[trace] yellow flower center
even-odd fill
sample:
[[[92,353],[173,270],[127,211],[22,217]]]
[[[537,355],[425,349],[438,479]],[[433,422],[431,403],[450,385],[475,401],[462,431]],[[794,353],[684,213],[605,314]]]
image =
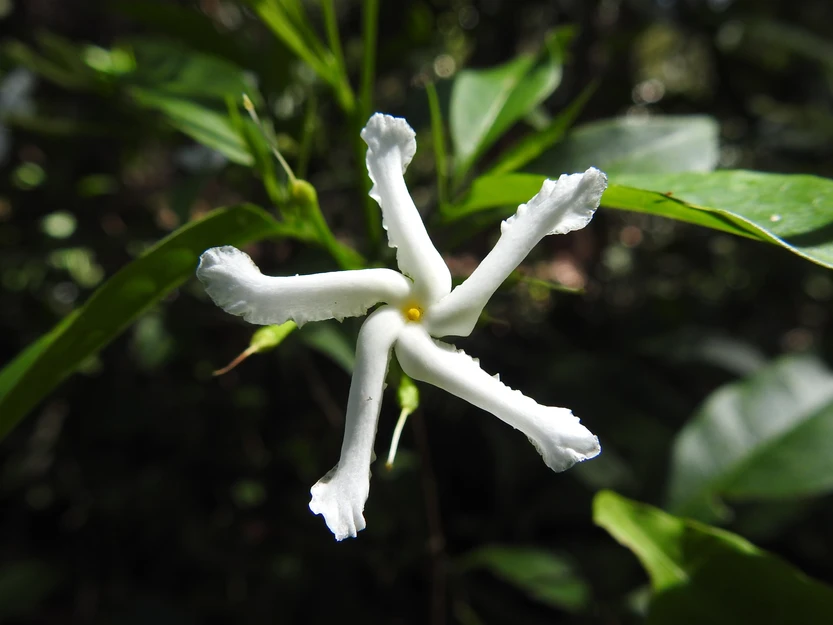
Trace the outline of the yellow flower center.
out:
[[[405,310],[405,317],[410,321],[414,322],[419,321],[422,315],[422,311],[420,308],[413,306],[408,306]]]

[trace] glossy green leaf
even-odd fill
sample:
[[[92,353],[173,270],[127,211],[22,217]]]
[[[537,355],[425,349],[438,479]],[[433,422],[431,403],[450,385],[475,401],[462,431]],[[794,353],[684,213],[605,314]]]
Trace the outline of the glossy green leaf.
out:
[[[781,359],[744,380],[724,386],[710,396],[678,435],[673,448],[668,498],[670,509],[677,513],[706,518],[719,510],[718,498],[751,499],[771,499],[814,495],[833,490],[833,455],[829,451],[833,438],[833,373],[811,356],[792,356]]]
[[[671,192],[675,198],[693,207],[724,217],[757,238],[784,246],[800,256],[824,266],[833,268],[833,180],[809,175],[773,174],[741,170],[728,170],[705,173],[690,173],[647,175],[639,174],[620,175],[613,178],[615,183],[664,193]]]
[[[478,157],[499,138],[516,122],[526,115],[553,93],[561,81],[562,71],[559,42],[555,36],[550,42],[550,50],[544,62],[536,64],[536,56],[522,55],[508,63],[494,68],[479,70],[463,70],[457,74],[452,88],[450,104],[449,121],[455,156],[455,172],[458,179],[466,173]]]
[[[652,116],[648,117],[627,117],[603,120],[576,127],[558,146],[543,155],[525,168],[529,172],[550,175],[585,170],[592,165],[614,177],[621,173],[661,173],[691,171],[711,171],[716,166],[719,154],[718,137],[719,130],[715,119],[705,116]]]
[[[579,575],[569,560],[543,549],[501,546],[487,546],[468,553],[460,560],[464,570],[479,569],[486,569],[504,581],[514,586],[534,599],[551,606],[573,612],[579,611],[586,606],[590,593],[588,585]]]
[[[142,313],[193,274],[200,253],[210,247],[223,244],[238,245],[267,237],[291,236],[295,233],[262,210],[249,204],[214,211],[202,219],[186,225],[160,242],[121,270],[96,290],[84,305],[61,322],[50,332],[26,349],[0,371],[0,439],[4,436],[48,393],[90,356],[109,343]]]
[[[136,102],[142,106],[156,110],[162,113],[165,119],[171,126],[203,144],[218,151],[235,163],[248,166],[254,164],[254,159],[245,140],[235,129],[230,118],[192,101],[140,88],[134,88],[129,91]]]
[[[833,268],[833,180],[807,175],[772,174],[739,170],[650,175],[646,174],[624,174],[610,177],[610,184],[602,199],[603,208],[634,211],[670,218],[776,244],[825,267]],[[448,213],[447,220],[452,221],[483,210],[507,206],[514,207],[529,200],[539,190],[545,177],[533,174],[505,174],[493,176],[484,176],[475,180],[468,194]]]
[[[605,529],[619,542],[635,554],[649,575],[653,592],[647,623],[651,625],[735,625],[742,623],[782,625],[786,623],[820,623],[833,621],[833,589],[809,578],[780,559],[760,549],[739,536],[698,522],[681,519],[650,506],[634,502],[609,491],[601,491],[594,500],[594,522]]]

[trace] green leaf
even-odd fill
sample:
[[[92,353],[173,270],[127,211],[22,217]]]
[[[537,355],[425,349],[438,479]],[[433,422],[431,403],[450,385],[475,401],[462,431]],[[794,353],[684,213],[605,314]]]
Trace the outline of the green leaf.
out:
[[[746,231],[751,236],[783,246],[802,257],[829,268],[833,268],[833,180],[809,175],[774,174],[741,170],[728,170],[705,173],[691,173],[644,175],[630,174],[613,177],[616,183],[663,193],[672,192],[674,198],[700,210],[724,217]]]
[[[556,147],[526,167],[529,172],[549,175],[586,170],[589,166],[595,166],[613,177],[621,173],[661,173],[691,171],[712,171],[717,163],[719,154],[717,122],[709,116],[653,116],[649,117],[625,117],[594,122],[577,127]]]
[[[486,546],[468,553],[460,561],[463,570],[483,568],[537,600],[553,607],[572,612],[578,612],[586,606],[590,593],[588,585],[577,573],[572,563],[567,559],[542,549],[504,546]]]
[[[546,150],[561,140],[567,130],[573,123],[597,88],[597,83],[592,83],[571,103],[554,117],[546,127],[539,131],[531,133],[519,141],[504,153],[500,155],[494,166],[489,170],[488,174],[492,175],[511,172],[519,169],[540,155]]]
[[[159,111],[164,115],[166,121],[174,128],[186,134],[198,142],[216,150],[235,163],[250,166],[255,162],[244,138],[235,130],[230,118],[189,100],[182,99],[146,89],[136,87],[129,90],[130,94],[139,105]]]
[[[516,122],[529,113],[555,91],[561,80],[562,70],[559,42],[554,37],[550,42],[549,53],[545,61],[536,65],[536,57],[532,55],[522,55],[509,63],[493,68],[481,70],[463,70],[457,74],[451,92],[449,120],[455,156],[455,173],[458,180],[469,170],[479,156],[509,129]]]
[[[101,86],[97,79],[96,73],[90,68],[80,71],[74,69],[81,56],[80,50],[76,51],[72,60],[55,59],[38,53],[32,48],[21,42],[12,40],[5,42],[2,46],[2,53],[8,57],[14,65],[19,65],[48,80],[67,89],[88,90],[98,90]]]
[[[670,218],[779,245],[802,257],[829,268],[833,268],[833,180],[807,175],[772,174],[739,170],[649,175],[633,174],[610,176],[611,183],[602,198],[603,208],[634,211]],[[453,221],[483,210],[508,206],[514,207],[527,201],[539,191],[545,177],[533,174],[503,174],[475,179],[469,192],[447,215],[447,221]]]
[[[299,332],[301,341],[308,346],[329,357],[349,374],[352,373],[355,363],[355,344],[346,338],[341,325],[334,321],[322,321],[314,323],[306,324]]]
[[[352,93],[342,74],[336,57],[320,40],[311,26],[299,0],[245,0],[280,41],[296,55],[310,66],[320,78],[335,88],[336,94],[345,110],[352,110],[354,103]]]
[[[124,40],[120,45],[132,53],[135,60],[135,70],[124,78],[129,84],[173,97],[209,99],[224,103],[227,95],[239,98],[244,92],[254,96],[253,84],[239,66],[212,55],[198,52],[179,43],[161,39],[137,38]]]
[[[650,506],[631,501],[610,491],[601,491],[594,500],[594,522],[608,531],[614,538],[637,556],[650,577],[654,593],[647,621],[648,625],[735,625],[742,623],[782,625],[786,623],[820,623],[833,621],[833,589],[809,578],[780,559],[758,548],[739,536],[704,524],[675,517]]]
[[[60,322],[53,330],[26,349],[0,371],[0,438],[4,437],[42,398],[79,367],[83,361],[109,343],[142,313],[193,274],[200,253],[209,247],[226,244],[240,245],[270,236],[292,236],[293,232],[262,210],[252,205],[241,205],[214,211],[202,219],[188,224],[164,239],[117,273],[100,287],[81,308]]]
[[[670,509],[675,512],[707,519],[719,509],[714,500],[723,497],[738,499],[774,499],[815,495],[833,490],[833,456],[829,449],[833,434],[833,374],[815,358],[808,356],[792,356],[780,359],[746,379],[720,388],[709,397],[679,434],[673,448],[668,498]]]

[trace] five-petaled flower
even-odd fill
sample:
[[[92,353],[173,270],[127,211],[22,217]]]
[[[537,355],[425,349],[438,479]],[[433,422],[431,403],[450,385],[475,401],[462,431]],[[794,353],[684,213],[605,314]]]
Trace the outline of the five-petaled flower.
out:
[[[373,184],[370,194],[380,205],[390,246],[395,247],[400,272],[379,268],[285,277],[265,277],[246,254],[232,247],[211,248],[202,255],[197,274],[216,305],[255,324],[279,324],[291,319],[298,323],[361,315],[377,303],[384,302],[364,321],[358,336],[356,359],[347,406],[344,438],[339,463],[311,488],[310,510],[322,516],[338,541],[365,529],[363,511],[369,492],[370,465],[386,373],[392,350],[406,375],[445,390],[489,412],[526,434],[550,468],[558,472],[600,453],[598,439],[566,408],[542,406],[483,371],[475,359],[434,337],[469,335],[489,298],[532,249],[545,235],[566,233],[584,227],[592,217],[606,186],[606,176],[597,169],[545,181],[539,193],[501,225],[501,235],[495,246],[466,281],[452,290],[450,271],[432,243],[404,182],[404,173],[416,150],[415,133],[404,119],[376,113],[360,134],[368,146],[366,165]]]

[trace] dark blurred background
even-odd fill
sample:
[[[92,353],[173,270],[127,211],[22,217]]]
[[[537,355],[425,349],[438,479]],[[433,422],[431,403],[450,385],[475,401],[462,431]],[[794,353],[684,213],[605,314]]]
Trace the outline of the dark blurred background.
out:
[[[258,355],[219,379],[210,376],[247,346],[252,329],[213,306],[194,279],[150,312],[49,397],[3,442],[0,454],[0,619],[15,623],[464,623],[639,623],[639,592],[646,580],[634,557],[591,523],[590,504],[594,492],[604,486],[644,501],[662,503],[672,438],[710,391],[784,352],[812,350],[830,356],[830,306],[833,284],[829,272],[775,247],[656,218],[602,210],[586,230],[543,242],[527,262],[530,274],[584,288],[581,296],[518,283],[499,292],[477,332],[458,343],[511,386],[546,404],[570,407],[602,439],[603,456],[564,474],[552,474],[522,436],[490,416],[440,391],[422,386],[422,405],[407,426],[393,472],[376,463],[366,513],[368,529],[340,544],[308,509],[309,488],[338,460],[350,374],[346,371],[360,320],[306,327],[270,354]],[[429,128],[423,79],[435,77],[441,94],[458,68],[496,65],[538,45],[546,32],[565,23],[578,26],[561,86],[545,107],[557,113],[595,79],[600,83],[579,121],[656,113],[712,115],[720,124],[720,166],[833,176],[833,5],[827,0],[564,0],[551,2],[382,0],[375,109],[406,116],[417,130]],[[39,78],[5,54],[2,61],[0,152],[0,352],[4,363],[88,297],[98,284],[172,229],[211,208],[245,200],[269,206],[257,180],[112,94],[82,93]],[[309,97],[317,97],[316,148],[307,173],[338,236],[364,246],[355,164],[338,110],[250,13],[231,1],[178,2],[210,19],[244,65],[257,74],[290,160]],[[167,36],[130,2],[75,0],[1,0],[5,46],[47,33],[108,48],[124,36]],[[823,580],[833,581],[833,501],[828,497],[800,503],[739,506],[729,527]],[[491,544],[557,553],[563,598],[534,598],[476,564],[478,551]],[[266,272],[294,274],[334,267],[321,251],[297,243],[266,242],[249,249]],[[494,221],[473,239],[453,230],[431,229],[442,250],[462,273],[487,251],[498,227]],[[337,5],[349,68],[358,67],[361,3],[344,1]],[[434,198],[431,151],[423,146],[409,176],[414,197],[430,211]],[[383,457],[398,413],[393,392],[387,395],[375,451]]]

